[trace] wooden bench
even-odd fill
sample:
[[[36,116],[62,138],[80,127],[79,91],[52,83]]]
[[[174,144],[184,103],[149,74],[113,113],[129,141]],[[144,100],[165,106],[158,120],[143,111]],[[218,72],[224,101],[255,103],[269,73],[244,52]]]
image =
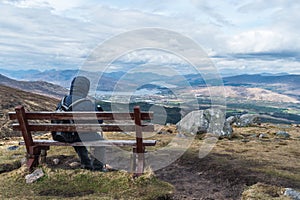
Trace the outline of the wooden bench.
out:
[[[153,113],[149,112],[141,112],[138,106],[135,107],[133,112],[124,113],[120,112],[63,112],[47,112],[43,111],[39,112],[26,112],[23,106],[17,106],[14,112],[9,112],[9,118],[18,122],[19,123],[13,123],[12,127],[15,130],[21,131],[24,140],[19,143],[26,146],[27,156],[27,165],[30,171],[39,164],[39,159],[44,160],[45,161],[47,153],[51,146],[114,146],[112,145],[121,146],[132,146],[133,150],[133,171],[134,175],[138,176],[142,174],[144,170],[144,155],[146,146],[156,146],[156,140],[143,140],[143,136],[142,132],[154,132],[154,125],[150,123],[141,122],[145,120],[151,120],[153,117]],[[72,132],[76,131],[82,134],[87,134],[87,132],[95,132],[99,131],[108,132],[135,132],[135,140],[100,140],[88,142],[65,143],[52,140],[34,140],[32,136],[32,132],[38,132],[46,132],[57,131]],[[101,124],[97,123],[89,124],[84,123],[78,124],[79,123],[69,124],[51,124],[50,120],[71,120],[86,120],[99,122],[97,120],[114,120],[109,124]],[[124,120],[131,122],[132,123],[118,124],[118,122],[124,122]]]

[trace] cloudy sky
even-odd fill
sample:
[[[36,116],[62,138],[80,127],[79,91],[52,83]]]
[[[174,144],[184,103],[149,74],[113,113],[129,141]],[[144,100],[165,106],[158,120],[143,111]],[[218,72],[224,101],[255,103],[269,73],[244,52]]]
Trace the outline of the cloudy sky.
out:
[[[134,0],[123,1],[115,0],[75,0],[71,1],[63,0],[1,0],[0,5],[0,68],[19,69],[78,69],[94,49],[106,40],[124,32],[142,28],[155,27],[174,31],[193,40],[199,44],[211,59],[218,70],[223,73],[280,73],[284,72],[300,74],[300,28],[299,24],[300,18],[300,1],[290,0],[216,0],[212,1],[206,0]],[[153,61],[164,64],[177,62],[174,56],[152,54],[145,52],[134,52],[120,58],[129,63],[148,62]]]

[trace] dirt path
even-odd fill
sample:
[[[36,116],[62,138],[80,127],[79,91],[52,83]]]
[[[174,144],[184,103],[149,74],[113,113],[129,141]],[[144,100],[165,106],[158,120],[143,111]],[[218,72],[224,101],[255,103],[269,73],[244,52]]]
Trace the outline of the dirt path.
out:
[[[185,156],[176,161],[176,162],[165,168],[155,172],[159,178],[170,183],[175,186],[176,190],[172,198],[177,200],[186,199],[190,199],[213,200],[211,199],[221,200],[240,199],[242,193],[247,186],[250,186],[259,182],[280,186],[287,185],[300,188],[300,183],[292,183],[288,180],[259,173],[251,170],[251,167],[257,166],[257,163],[248,163],[244,161],[233,158],[233,157],[215,154],[211,154],[201,160],[195,156]]]

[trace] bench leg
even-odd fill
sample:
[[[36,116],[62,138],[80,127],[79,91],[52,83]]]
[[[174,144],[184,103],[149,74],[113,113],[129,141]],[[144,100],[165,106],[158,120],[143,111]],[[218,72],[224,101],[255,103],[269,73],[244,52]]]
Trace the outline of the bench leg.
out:
[[[28,168],[30,172],[34,170],[32,169],[37,166],[38,166],[38,161],[39,155],[31,155],[29,154],[27,159],[27,163],[26,163]]]
[[[144,156],[145,149],[144,151],[144,148],[142,153],[136,153],[136,148],[133,148],[133,165],[132,163],[133,169],[134,177],[137,177],[143,174],[144,170],[145,161]]]
[[[132,161],[131,165],[131,169],[132,173],[135,173],[136,171],[136,162],[137,156],[135,152],[135,148],[134,147],[132,157],[131,161]]]
[[[41,163],[42,162],[46,160],[46,158],[47,152],[45,151],[49,150],[49,146],[44,147],[36,146],[31,146],[29,149],[28,155],[27,158],[27,166],[29,170],[29,171],[33,171],[33,168],[38,166],[39,162],[39,159],[42,151]]]

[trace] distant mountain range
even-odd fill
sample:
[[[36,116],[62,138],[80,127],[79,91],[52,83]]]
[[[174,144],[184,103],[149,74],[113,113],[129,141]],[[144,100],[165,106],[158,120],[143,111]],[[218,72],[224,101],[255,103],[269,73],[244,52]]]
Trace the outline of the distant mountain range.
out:
[[[266,89],[282,94],[288,95],[296,98],[300,101],[300,75],[277,75],[271,76],[273,75],[267,75],[256,74],[252,75],[240,75],[231,77],[227,77],[223,79],[224,83],[224,85],[231,86],[237,86],[256,87]]]
[[[218,86],[221,81],[212,79],[206,80],[200,75],[196,74],[191,74],[171,76],[161,75],[149,72],[145,72],[127,73],[122,71],[106,73],[96,72],[89,72],[85,71],[80,73],[89,77],[94,77],[96,81],[102,75],[98,83],[91,83],[97,85],[97,90],[108,91],[113,91],[117,85],[119,91],[125,90],[129,88],[140,88],[148,84],[156,84],[160,86],[184,88],[188,85],[193,87],[206,86],[207,80],[212,87],[215,82]],[[263,74],[258,74],[248,75],[248,74],[225,77],[222,79],[225,86],[232,86],[256,88],[256,87],[265,89],[282,94],[288,95],[300,99],[300,75],[295,75],[283,73],[281,74],[271,74],[265,73]],[[71,81],[78,73],[78,70],[45,70],[47,71],[29,70],[14,71],[12,70],[0,69],[0,74],[22,81],[44,81],[59,85],[64,88],[68,88]],[[209,77],[209,74],[204,77]]]
[[[228,115],[238,115],[242,113],[254,113],[269,114],[273,117],[288,119],[294,122],[299,121],[300,113],[299,101],[300,99],[300,75],[290,75],[284,74],[280,75],[262,74],[254,75],[241,75],[223,78],[226,91],[227,100],[227,109]],[[17,105],[25,105],[28,110],[54,110],[59,98],[68,93],[67,89],[72,79],[78,72],[75,70],[51,70],[43,72],[33,70],[20,72],[0,69],[0,73],[6,73],[6,76],[0,74],[0,91],[1,95],[0,114],[0,125],[4,127],[0,132],[7,136],[13,133],[8,127],[6,113],[12,110]],[[166,94],[171,94],[174,88],[184,92],[193,92],[184,88],[187,81],[193,87],[194,93],[199,93],[205,97],[199,99],[199,103],[202,107],[210,104],[205,101],[211,92],[206,89],[206,84],[204,80],[201,76],[193,74],[181,76],[165,76],[147,72],[137,73],[114,72],[110,73],[104,73],[102,78],[98,84],[97,89],[110,91],[113,90],[117,83],[126,89],[131,86],[137,90],[158,90]],[[168,117],[167,121],[171,123],[176,123],[180,118],[180,107],[175,107],[167,106]],[[139,104],[147,109],[154,106],[141,101]],[[102,102],[103,107],[109,111],[110,102]],[[98,76],[97,72],[89,75]],[[219,91],[213,89],[214,86],[210,86],[214,92]],[[47,83],[49,79],[53,83]],[[65,83],[64,88],[61,83]],[[16,75],[15,79],[11,78]]]
[[[277,83],[284,84],[289,84],[295,86],[300,86],[300,75],[271,75],[255,74],[251,75],[245,74],[244,75],[240,75],[229,77],[227,77],[223,79],[225,84],[227,85],[236,84],[279,84]]]
[[[42,94],[48,96],[50,96],[56,98],[60,98],[68,93],[68,90],[60,86],[50,83],[43,81],[18,81],[7,77],[0,74],[0,85],[8,86],[9,87],[18,89],[38,94]]]

